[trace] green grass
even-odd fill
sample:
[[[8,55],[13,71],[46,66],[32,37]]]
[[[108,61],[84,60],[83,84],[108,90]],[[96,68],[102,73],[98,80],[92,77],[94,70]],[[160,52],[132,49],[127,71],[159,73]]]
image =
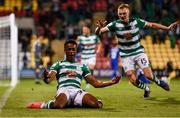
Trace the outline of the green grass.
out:
[[[109,87],[105,88],[96,89],[92,87],[89,92],[103,101],[104,105],[102,109],[72,108],[62,109],[56,110],[58,109],[27,109],[26,106],[27,103],[37,101],[45,101],[54,98],[56,86],[55,82],[49,85],[44,84],[38,85],[34,84],[34,80],[22,80],[13,91],[6,104],[2,110],[0,117],[119,117],[123,116],[130,117],[180,117],[180,80],[171,80],[171,91],[167,92],[162,89],[154,84],[151,84],[151,97],[147,99],[143,98],[143,91],[134,87],[130,84],[129,84],[127,80],[123,79],[119,84]]]
[[[9,87],[4,86],[0,86],[0,96],[2,96],[7,89]]]

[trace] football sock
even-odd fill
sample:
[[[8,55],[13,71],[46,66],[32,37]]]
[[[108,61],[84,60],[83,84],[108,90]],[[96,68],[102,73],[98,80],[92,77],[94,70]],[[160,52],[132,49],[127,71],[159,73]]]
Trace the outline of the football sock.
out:
[[[90,70],[92,75],[93,75],[94,70]]]
[[[52,100],[48,101],[48,102],[43,104],[41,108],[46,109],[53,109],[54,107],[54,100]]]
[[[155,74],[153,74],[153,76],[152,80],[158,85],[160,85],[160,80],[157,78]]]
[[[149,87],[143,83],[141,82],[137,79],[136,82],[137,85],[136,86],[141,89],[143,89],[147,91],[149,91]]]

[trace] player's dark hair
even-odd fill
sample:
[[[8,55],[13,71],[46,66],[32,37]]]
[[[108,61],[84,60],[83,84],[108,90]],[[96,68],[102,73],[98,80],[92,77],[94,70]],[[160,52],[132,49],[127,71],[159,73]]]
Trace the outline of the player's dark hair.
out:
[[[67,40],[64,44],[64,49],[68,44],[72,44],[76,45],[77,48],[77,44],[75,40]]]

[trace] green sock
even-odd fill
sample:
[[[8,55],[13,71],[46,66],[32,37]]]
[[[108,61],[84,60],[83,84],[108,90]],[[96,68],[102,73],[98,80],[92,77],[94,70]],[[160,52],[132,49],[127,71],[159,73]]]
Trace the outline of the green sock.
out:
[[[42,106],[43,109],[53,109],[54,107],[54,100],[51,100],[49,101]]]
[[[152,78],[154,82],[158,85],[160,84],[160,80],[157,78],[155,74],[153,74],[153,78]]]
[[[146,84],[145,84],[141,82],[138,80],[136,80],[136,84],[138,84],[135,86],[141,89],[147,90],[148,92],[149,88]]]
[[[92,75],[93,75],[94,70],[90,70]]]

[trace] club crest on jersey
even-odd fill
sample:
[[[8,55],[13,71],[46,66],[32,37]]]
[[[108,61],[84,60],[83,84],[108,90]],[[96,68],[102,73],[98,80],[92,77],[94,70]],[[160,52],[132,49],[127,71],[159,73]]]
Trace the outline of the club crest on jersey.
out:
[[[70,77],[76,77],[77,74],[76,71],[72,70],[67,70],[66,72],[69,78]]]
[[[128,33],[124,33],[124,37],[128,40],[132,39],[132,35],[129,31]]]

